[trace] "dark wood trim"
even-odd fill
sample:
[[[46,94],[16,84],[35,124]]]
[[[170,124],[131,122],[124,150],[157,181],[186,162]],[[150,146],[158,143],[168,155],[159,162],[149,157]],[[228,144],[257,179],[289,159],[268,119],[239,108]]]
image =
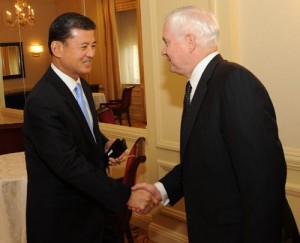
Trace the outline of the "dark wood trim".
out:
[[[4,154],[24,151],[23,127],[23,123],[13,123],[11,124],[0,124],[0,154]]]

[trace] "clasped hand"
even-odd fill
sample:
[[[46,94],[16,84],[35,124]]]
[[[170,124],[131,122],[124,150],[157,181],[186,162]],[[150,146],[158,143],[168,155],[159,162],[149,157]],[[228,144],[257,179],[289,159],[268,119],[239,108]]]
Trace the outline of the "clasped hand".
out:
[[[134,212],[138,213],[143,214],[149,213],[154,207],[158,206],[159,202],[161,202],[162,198],[159,191],[156,187],[157,186],[145,183],[140,183],[135,185],[132,189],[131,195],[129,200],[127,203],[128,208]]]

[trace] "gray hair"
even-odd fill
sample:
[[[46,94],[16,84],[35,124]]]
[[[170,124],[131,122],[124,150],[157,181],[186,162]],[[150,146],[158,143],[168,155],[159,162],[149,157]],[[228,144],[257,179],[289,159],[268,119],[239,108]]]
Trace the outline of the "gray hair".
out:
[[[204,45],[206,47],[217,47],[218,45],[219,29],[219,25],[214,15],[208,10],[190,6],[184,7],[173,10],[165,19],[165,23],[168,23],[171,31],[173,34],[179,37],[183,37],[189,34],[193,34],[196,38],[197,43]]]

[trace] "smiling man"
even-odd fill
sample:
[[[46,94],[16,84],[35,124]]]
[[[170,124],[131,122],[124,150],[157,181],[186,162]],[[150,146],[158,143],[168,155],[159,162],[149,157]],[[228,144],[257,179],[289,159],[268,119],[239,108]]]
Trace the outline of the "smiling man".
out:
[[[54,20],[50,27],[48,45],[52,60],[51,66],[30,93],[25,106],[24,115],[24,128],[26,161],[28,177],[27,212],[26,218],[27,228],[27,239],[29,243],[80,243],[84,242],[93,243],[113,243],[120,242],[112,220],[112,214],[123,208],[128,204],[143,208],[154,200],[149,193],[141,190],[137,192],[131,192],[130,188],[110,178],[106,173],[106,166],[119,164],[122,157],[105,161],[104,154],[112,144],[99,130],[96,112],[89,84],[79,76],[90,72],[92,60],[95,53],[95,23],[88,18],[76,13],[65,13]]]

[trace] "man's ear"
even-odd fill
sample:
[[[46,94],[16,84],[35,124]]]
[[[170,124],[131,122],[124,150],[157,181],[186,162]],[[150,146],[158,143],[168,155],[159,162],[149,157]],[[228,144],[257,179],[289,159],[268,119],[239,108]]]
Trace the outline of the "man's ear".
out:
[[[185,38],[189,48],[190,52],[191,52],[195,49],[196,45],[196,43],[195,36],[191,34],[187,34]]]
[[[53,41],[50,46],[51,48],[51,50],[54,56],[59,57],[61,57],[63,48],[63,43],[59,41]]]

